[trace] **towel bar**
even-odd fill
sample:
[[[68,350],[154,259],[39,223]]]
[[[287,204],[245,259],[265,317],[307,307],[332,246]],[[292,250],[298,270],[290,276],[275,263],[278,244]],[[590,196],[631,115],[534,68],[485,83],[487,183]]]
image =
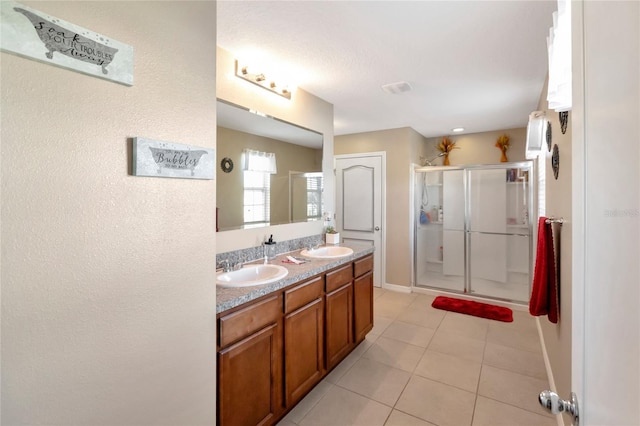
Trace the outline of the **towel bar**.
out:
[[[548,218],[550,219],[546,219],[545,222],[547,224],[558,223],[562,225],[564,223],[564,219],[562,218]]]

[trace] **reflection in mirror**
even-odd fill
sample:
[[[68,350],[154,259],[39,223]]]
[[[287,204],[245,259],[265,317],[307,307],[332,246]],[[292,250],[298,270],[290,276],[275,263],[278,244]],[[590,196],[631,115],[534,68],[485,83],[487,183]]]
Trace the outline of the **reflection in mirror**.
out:
[[[317,220],[322,219],[322,145],[323,139],[322,134],[219,100],[217,106],[217,152],[218,164],[216,176],[217,200],[217,209],[216,229],[221,231]],[[254,155],[266,157],[271,154],[275,155],[276,171],[257,171],[247,164],[247,151],[253,151]]]
[[[290,172],[289,176],[290,190],[289,196],[291,201],[290,204],[291,209],[290,214],[291,222],[300,222],[314,220],[320,220],[322,217],[322,199],[323,183],[322,172]]]

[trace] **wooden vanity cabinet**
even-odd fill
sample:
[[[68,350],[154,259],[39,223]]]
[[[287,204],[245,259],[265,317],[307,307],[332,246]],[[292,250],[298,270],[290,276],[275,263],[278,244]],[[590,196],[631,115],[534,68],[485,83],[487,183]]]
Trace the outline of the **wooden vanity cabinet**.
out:
[[[358,343],[365,339],[366,334],[372,330],[373,326],[373,256],[370,255],[362,259],[354,261],[354,324],[355,342]]]
[[[218,385],[218,402],[217,407],[218,425],[254,425],[273,424],[285,409],[282,398],[282,295],[276,295],[257,303],[219,318]]]
[[[218,315],[218,389],[217,422],[219,426],[238,425],[274,425],[333,368],[346,357],[373,327],[373,256],[368,255],[243,305]]]
[[[324,302],[323,298],[324,276],[318,276],[284,292],[285,309],[284,328],[285,395],[286,407],[292,406],[297,402],[320,381],[324,373]]]
[[[353,264],[349,264],[326,274],[326,297],[325,301],[326,307],[326,351],[327,369],[330,370],[336,365],[350,352],[354,345],[353,332]]]

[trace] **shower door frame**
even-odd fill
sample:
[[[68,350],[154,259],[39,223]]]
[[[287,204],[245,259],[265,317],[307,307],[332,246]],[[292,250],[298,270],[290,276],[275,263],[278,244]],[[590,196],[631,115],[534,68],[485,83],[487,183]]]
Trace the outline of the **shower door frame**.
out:
[[[533,218],[534,208],[534,187],[536,180],[534,176],[534,163],[529,161],[493,164],[483,164],[452,166],[431,166],[419,167],[414,170],[416,176],[420,173],[453,171],[458,170],[462,171],[464,206],[464,234],[463,245],[464,267],[463,290],[453,290],[448,288],[432,286],[416,286],[418,266],[418,222],[414,217],[413,224],[414,239],[413,244],[414,257],[412,289],[424,289],[492,299],[518,304],[528,303],[528,299],[530,295],[533,270],[533,257],[534,243],[533,232],[534,222]],[[527,300],[517,300],[508,298],[476,293],[472,288],[471,259],[470,253],[471,233],[470,225],[471,215],[471,200],[470,175],[473,170],[505,170],[509,169],[524,169],[528,171],[527,191],[526,192],[528,221],[526,228],[528,234],[516,233],[505,233],[500,235],[527,236],[529,253],[528,264],[528,284],[527,288],[528,294]],[[415,192],[411,200],[416,200]],[[412,191],[416,190],[415,183]],[[416,211],[417,205],[412,211]]]

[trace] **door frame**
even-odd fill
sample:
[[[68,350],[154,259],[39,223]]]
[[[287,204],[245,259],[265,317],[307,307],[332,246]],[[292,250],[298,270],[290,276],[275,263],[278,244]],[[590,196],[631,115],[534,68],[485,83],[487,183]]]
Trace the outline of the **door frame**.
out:
[[[620,57],[637,54],[638,38],[629,36],[629,28],[637,30],[639,19],[637,2],[592,3],[585,1],[571,2],[572,12],[572,55],[573,93],[571,163],[572,167],[571,222],[572,229],[571,390],[578,395],[581,425],[610,424],[627,424],[630,418],[637,420],[640,409],[629,401],[637,402],[640,392],[637,380],[640,364],[637,357],[640,339],[639,315],[637,310],[639,269],[633,269],[638,257],[637,235],[629,230],[638,229],[638,150],[621,151],[614,164],[606,160],[606,155],[612,150],[601,142],[609,140],[617,142],[614,148],[626,147],[619,141],[637,141],[640,134],[637,126],[638,102],[638,62],[629,66],[636,73],[618,74],[604,71]],[[622,44],[608,29],[613,22],[634,42]],[[622,191],[610,191],[613,181],[626,183]],[[610,120],[609,111],[622,111],[615,120]],[[627,334],[620,330],[619,324],[628,324]],[[620,232],[621,223],[625,225],[627,232]],[[620,99],[619,93],[631,94]]]
[[[386,161],[386,151],[377,151],[373,152],[368,152],[334,155],[333,166],[334,178],[334,182],[337,182],[337,159],[353,159],[360,158],[381,157],[381,197],[380,201],[381,227],[380,233],[381,247],[374,248],[378,252],[379,265],[374,265],[374,268],[378,267],[380,272],[380,288],[387,288],[386,277]],[[338,189],[336,186],[334,205],[337,207],[337,199]],[[334,214],[337,215],[337,210]]]

